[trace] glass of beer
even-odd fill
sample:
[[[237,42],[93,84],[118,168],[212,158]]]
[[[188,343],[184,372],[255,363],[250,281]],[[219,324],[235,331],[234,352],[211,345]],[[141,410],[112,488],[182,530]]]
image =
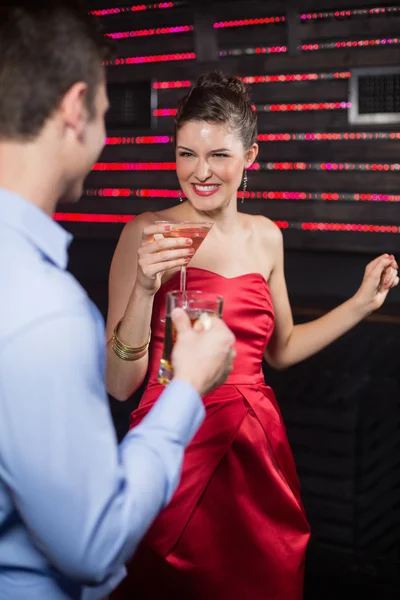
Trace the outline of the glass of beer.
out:
[[[192,325],[204,314],[212,316],[222,317],[223,303],[223,297],[215,293],[198,291],[173,291],[167,293],[166,304],[166,313],[164,343],[163,353],[158,374],[158,381],[163,385],[167,385],[173,377],[172,358],[172,353],[176,337],[176,333],[171,318],[172,311],[176,308],[183,308],[188,314]]]

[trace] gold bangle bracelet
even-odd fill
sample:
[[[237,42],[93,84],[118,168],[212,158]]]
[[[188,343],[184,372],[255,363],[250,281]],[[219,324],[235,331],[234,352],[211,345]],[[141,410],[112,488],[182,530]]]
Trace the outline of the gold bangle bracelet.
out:
[[[119,329],[122,319],[121,319],[116,326],[113,333],[112,340],[112,346],[113,350],[118,357],[123,360],[128,361],[135,361],[140,359],[144,357],[147,353],[151,338],[151,328],[150,330],[148,339],[144,345],[139,347],[134,347],[123,344],[120,340],[118,336]]]

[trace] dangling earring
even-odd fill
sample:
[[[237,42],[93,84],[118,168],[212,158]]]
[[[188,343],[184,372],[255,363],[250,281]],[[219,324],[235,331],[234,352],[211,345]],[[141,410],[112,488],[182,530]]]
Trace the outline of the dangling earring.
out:
[[[182,191],[180,188],[179,193],[179,201],[182,202],[183,202]]]
[[[243,181],[243,189],[241,203],[245,202],[244,201],[247,188],[248,178],[247,171],[245,168],[244,172]]]

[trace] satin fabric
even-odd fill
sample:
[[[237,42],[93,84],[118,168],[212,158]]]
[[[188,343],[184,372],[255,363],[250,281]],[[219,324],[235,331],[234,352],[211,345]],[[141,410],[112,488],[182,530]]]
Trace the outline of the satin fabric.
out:
[[[255,272],[230,279],[203,269],[189,268],[187,272],[187,289],[217,292],[224,297],[223,318],[236,336],[236,357],[233,371],[225,383],[205,397],[206,419],[187,450],[180,484],[172,500],[155,521],[128,568],[129,575],[113,595],[113,600],[297,600],[302,599],[305,552],[309,537],[309,528],[300,497],[300,490],[294,462],[279,409],[272,389],[265,384],[262,369],[263,352],[273,332],[274,312],[268,284],[261,274]],[[157,400],[163,388],[156,380],[163,345],[166,292],[179,288],[179,279],[177,274],[159,290],[156,296],[153,310],[149,382],[138,409],[131,414],[131,427],[137,425]]]

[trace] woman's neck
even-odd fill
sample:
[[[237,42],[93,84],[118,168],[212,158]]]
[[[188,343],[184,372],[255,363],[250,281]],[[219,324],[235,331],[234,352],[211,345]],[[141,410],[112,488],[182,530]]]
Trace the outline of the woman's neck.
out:
[[[235,202],[231,202],[226,206],[214,211],[206,212],[198,211],[187,201],[181,205],[182,214],[185,220],[202,221],[210,221],[214,223],[221,232],[229,233],[236,229],[240,222],[240,217],[236,205],[236,198]]]

